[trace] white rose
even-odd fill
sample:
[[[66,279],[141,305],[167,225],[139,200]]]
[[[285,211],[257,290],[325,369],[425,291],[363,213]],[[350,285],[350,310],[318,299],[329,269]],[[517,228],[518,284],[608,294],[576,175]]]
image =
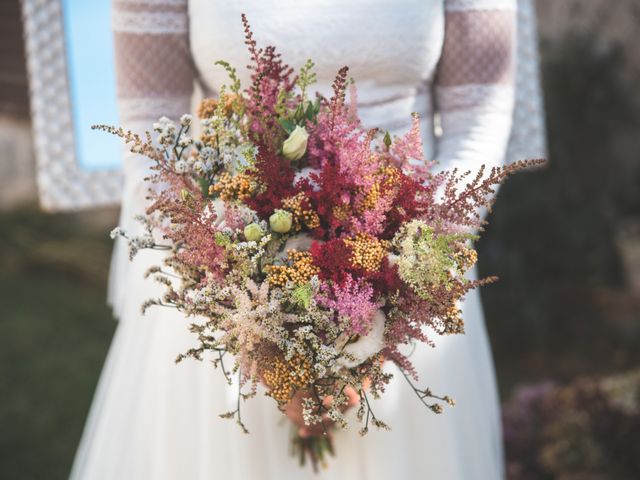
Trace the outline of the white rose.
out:
[[[337,359],[338,364],[346,368],[352,368],[364,362],[379,352],[384,348],[384,334],[386,317],[383,311],[378,309],[373,317],[371,330],[365,335],[359,337],[357,341],[348,344],[344,347],[343,352],[352,355],[355,360],[348,359],[343,356]]]
[[[288,160],[295,161],[299,160],[305,153],[307,148],[308,136],[309,136],[305,128],[300,126],[296,126],[289,136],[284,142],[282,148],[283,154]]]

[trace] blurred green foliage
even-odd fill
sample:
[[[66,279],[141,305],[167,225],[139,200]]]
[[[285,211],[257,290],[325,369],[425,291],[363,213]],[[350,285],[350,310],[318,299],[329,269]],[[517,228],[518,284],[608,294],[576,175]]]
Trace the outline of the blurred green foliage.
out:
[[[0,479],[63,479],[67,477],[111,336],[116,325],[105,302],[107,273],[111,244],[106,228],[92,228],[86,220],[89,215],[50,215],[29,209],[0,215],[0,371]]]

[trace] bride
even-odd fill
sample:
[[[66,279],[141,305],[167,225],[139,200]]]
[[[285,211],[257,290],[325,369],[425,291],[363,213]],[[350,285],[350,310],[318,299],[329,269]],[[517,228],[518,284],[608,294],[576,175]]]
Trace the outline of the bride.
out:
[[[338,68],[347,64],[358,85],[358,107],[364,124],[400,133],[409,127],[412,111],[420,114],[427,158],[435,158],[440,169],[474,170],[484,163],[489,167],[503,164],[512,128],[516,55],[516,0],[297,0],[114,0],[113,19],[121,125],[143,132],[161,115],[177,118],[191,109],[193,99],[215,95],[216,88],[226,81],[226,73],[213,62],[222,58],[237,66],[248,85],[243,67],[248,61],[239,14],[246,12],[260,45],[275,45],[289,64],[298,68],[309,57],[316,61],[320,92],[327,93]],[[438,417],[425,409],[398,376],[376,408],[394,429],[360,438],[355,431],[335,432],[336,458],[316,477],[287,453],[289,427],[269,397],[259,396],[245,411],[245,423],[252,434],[244,436],[235,424],[217,417],[236,401],[223,379],[207,362],[172,363],[176,355],[192,345],[186,322],[174,310],[155,308],[142,317],[139,306],[161,289],[142,276],[147,267],[158,262],[158,252],[143,252],[130,264],[123,245],[115,245],[109,298],[120,321],[101,377],[70,478],[75,479],[279,479],[287,478],[358,479],[499,479],[503,477],[501,433],[496,383],[479,294],[472,290],[463,306],[467,334],[440,338],[435,349],[419,346],[411,358],[419,370],[421,383],[455,398],[459,404]],[[125,183],[120,226],[135,231],[134,216],[145,208],[145,188],[142,181],[148,166],[141,157],[125,157]]]

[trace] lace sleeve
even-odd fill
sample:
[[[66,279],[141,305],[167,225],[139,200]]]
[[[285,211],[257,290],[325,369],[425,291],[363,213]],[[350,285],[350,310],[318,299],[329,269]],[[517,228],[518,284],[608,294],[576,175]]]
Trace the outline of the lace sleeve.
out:
[[[189,111],[194,76],[188,41],[188,21],[187,0],[113,0],[112,6],[118,104],[121,126],[139,133],[150,130],[153,122],[163,115],[174,119]],[[133,219],[145,211],[148,186],[143,182],[151,162],[146,157],[135,155],[125,149],[123,166],[124,184],[119,225],[133,235],[142,234],[141,225]],[[141,268],[145,269],[150,258],[140,255],[132,263],[128,259],[127,246],[121,237],[115,243],[109,280],[108,301],[113,306],[116,317],[124,319],[123,310],[133,301],[137,307],[141,299],[130,293],[131,282],[141,277]]]
[[[123,127],[140,132],[150,129],[153,122],[163,115],[175,119],[190,110],[190,105],[194,76],[188,41],[188,21],[187,0],[114,0],[112,23],[114,38],[118,102],[121,123]],[[126,154],[124,169],[127,177],[142,163],[140,157],[135,158]]]
[[[488,168],[503,164],[511,129],[515,94],[514,86],[516,51],[516,0],[445,0],[445,39],[436,79],[435,100],[442,130],[436,145],[436,158],[439,162],[438,169],[450,169],[456,167],[461,171],[476,171],[483,164]]]

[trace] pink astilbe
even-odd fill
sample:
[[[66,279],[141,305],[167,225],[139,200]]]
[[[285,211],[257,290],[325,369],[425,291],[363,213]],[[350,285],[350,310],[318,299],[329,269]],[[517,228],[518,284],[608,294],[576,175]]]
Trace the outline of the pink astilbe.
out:
[[[495,189],[509,177],[518,172],[540,166],[546,162],[542,159],[518,161],[503,167],[493,167],[487,172],[483,164],[474,176],[470,171],[460,172],[456,169],[442,173],[439,177],[443,191],[442,200],[431,205],[424,217],[428,221],[448,225],[449,231],[460,231],[481,230],[487,222],[481,214],[483,207],[490,211],[495,198]]]
[[[394,206],[395,196],[392,196],[382,196],[376,203],[373,209],[367,210],[362,213],[361,216],[355,216],[351,218],[351,230],[355,233],[366,233],[374,236],[378,236],[385,230],[387,221],[387,214]]]
[[[321,292],[316,299],[318,303],[337,312],[339,316],[348,318],[350,322],[351,333],[362,335],[367,333],[371,326],[373,316],[376,311],[381,305],[373,299],[374,291],[373,287],[369,284],[361,280],[355,280],[351,275],[347,275],[341,284],[330,283],[323,283],[320,290]]]
[[[225,227],[234,230],[238,230],[243,229],[247,222],[246,221],[243,214],[241,208],[236,205],[229,206],[225,206],[224,223]]]
[[[173,172],[167,168],[161,168],[158,174],[152,177],[152,181],[163,185],[163,190],[149,190],[152,202],[147,211],[149,215],[156,213],[161,214],[155,228],[174,245],[178,246],[175,256],[177,260],[193,268],[204,268],[211,274],[218,278],[223,278],[226,266],[226,253],[223,247],[216,243],[216,235],[219,231],[215,224],[215,214],[206,215],[208,200],[204,198],[198,186],[187,177]]]
[[[345,153],[345,149],[352,151],[359,147],[358,136],[362,134],[359,128],[359,124],[348,116],[346,109],[337,112],[326,110],[321,111],[318,115],[316,121],[316,125],[308,125],[311,129],[308,146],[308,157],[309,165],[315,168],[322,168],[328,163],[333,164],[338,163],[340,155]]]
[[[358,208],[369,190],[375,185],[376,175],[386,163],[386,159],[372,152],[371,145],[377,132],[363,130],[352,106],[355,101],[355,92],[350,105],[345,103],[346,91],[346,71],[342,69],[334,84],[334,96],[326,103],[327,109],[320,112],[314,125],[308,125],[311,129],[308,150],[308,159],[311,166],[321,169],[318,173],[312,174],[311,180],[319,187],[309,195],[314,201],[326,232],[326,238],[334,238],[342,232],[366,232],[375,234],[383,230],[384,214],[390,207],[391,199],[382,199],[376,206],[375,211],[368,212],[354,224],[354,219],[361,216],[362,210]],[[339,211],[343,215],[335,215]]]
[[[324,167],[326,162],[335,163],[340,153],[346,148],[354,148],[357,144],[357,138],[361,131],[359,118],[353,115],[353,110],[346,102],[347,74],[349,68],[343,67],[339,71],[333,84],[333,95],[330,100],[322,99],[324,107],[317,117],[315,126],[310,134],[308,149],[308,156],[310,165],[315,168]]]
[[[392,163],[399,167],[416,163],[423,164],[428,168],[432,164],[427,164],[424,157],[424,151],[420,128],[420,119],[418,115],[414,114],[412,120],[412,127],[405,135],[395,138],[389,149]]]
[[[248,116],[251,120],[249,132],[253,138],[263,144],[268,145],[277,149],[284,131],[277,122],[279,116],[275,109],[281,92],[289,93],[293,91],[295,84],[294,70],[282,61],[281,56],[272,45],[262,48],[258,47],[245,14],[241,14],[245,33],[245,42],[253,63],[247,67],[252,71],[251,78],[252,84],[247,90],[246,107]]]

